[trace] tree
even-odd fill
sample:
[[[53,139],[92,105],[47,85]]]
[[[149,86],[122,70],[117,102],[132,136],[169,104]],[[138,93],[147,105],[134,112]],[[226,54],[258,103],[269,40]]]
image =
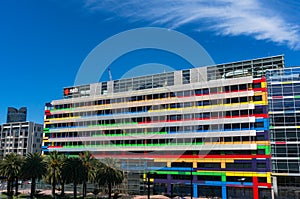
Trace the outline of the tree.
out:
[[[77,196],[77,185],[83,182],[84,178],[85,178],[84,173],[84,167],[82,162],[81,159],[77,158],[68,158],[63,166],[63,171],[64,179],[66,179],[66,182],[69,183],[73,183],[73,195],[75,199]]]
[[[114,159],[110,158],[105,158],[102,162],[102,163],[98,170],[96,179],[99,184],[108,186],[108,195],[109,199],[111,199],[112,190],[112,186],[119,184],[121,184],[124,178],[123,172],[118,168],[117,163]]]
[[[63,165],[66,163],[67,157],[63,154],[61,155],[60,156],[61,165],[60,170],[59,181],[61,185],[61,194],[59,195],[64,196],[65,188],[65,180],[63,172]]]
[[[91,180],[92,178],[92,170],[94,169],[93,164],[94,160],[95,160],[92,155],[89,151],[84,151],[84,152],[79,154],[79,158],[81,159],[83,166],[84,170],[83,175],[84,173],[83,184],[83,197],[86,197],[87,191],[87,181]]]
[[[46,181],[52,185],[52,195],[54,198],[55,194],[55,188],[57,183],[61,177],[61,173],[64,162],[64,158],[56,151],[54,151],[50,153],[46,160],[47,164],[47,170]]]
[[[26,179],[31,179],[31,191],[30,196],[32,199],[35,193],[36,185],[36,180],[37,180],[41,179],[45,174],[46,176],[47,168],[46,163],[40,153],[28,153],[26,157],[25,162],[22,168],[22,177]]]
[[[1,161],[0,166],[0,173],[1,175],[6,177],[7,183],[7,194],[10,199],[12,196],[12,190],[13,185],[14,181],[16,185],[15,195],[17,195],[18,191],[18,180],[20,176],[21,171],[24,160],[23,157],[18,154],[12,153],[10,153],[4,157],[3,161]]]

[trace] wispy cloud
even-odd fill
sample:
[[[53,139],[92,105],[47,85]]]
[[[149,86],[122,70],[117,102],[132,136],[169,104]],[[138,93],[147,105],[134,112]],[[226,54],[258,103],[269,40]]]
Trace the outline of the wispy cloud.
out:
[[[234,0],[213,0],[209,1],[203,0],[153,0],[149,1],[141,0],[128,0],[124,1],[116,0],[84,0],[86,8],[95,11],[101,10],[102,11],[112,12],[121,17],[125,17],[135,21],[146,21],[152,25],[160,25],[166,27],[175,29],[186,24],[197,24],[199,32],[206,29],[213,31],[217,34],[226,36],[228,35],[232,36],[243,35],[251,36],[258,40],[264,40],[271,41],[278,44],[285,45],[292,49],[300,49],[300,27],[296,24],[289,21],[286,16],[282,15],[267,4],[260,0],[244,0],[240,1]]]

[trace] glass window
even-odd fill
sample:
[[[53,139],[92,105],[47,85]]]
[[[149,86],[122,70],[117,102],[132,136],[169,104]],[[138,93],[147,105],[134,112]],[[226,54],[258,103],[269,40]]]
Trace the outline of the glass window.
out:
[[[260,162],[262,163],[258,162],[257,165],[258,170],[259,169],[263,169],[267,168],[266,163],[264,162]]]
[[[283,87],[283,91],[284,95],[289,95],[293,94],[293,90],[291,85],[286,85]]]
[[[262,101],[262,96],[261,95],[259,96],[254,96],[253,99],[255,101]]]

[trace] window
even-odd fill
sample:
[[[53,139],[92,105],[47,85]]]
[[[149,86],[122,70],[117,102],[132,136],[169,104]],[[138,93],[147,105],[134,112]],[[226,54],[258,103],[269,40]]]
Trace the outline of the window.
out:
[[[219,163],[198,163],[197,167],[200,168],[221,168],[221,164]]]
[[[261,183],[267,183],[267,178],[265,177],[258,177],[258,182]]]
[[[257,168],[260,169],[266,169],[267,167],[265,162],[258,162],[257,164]]]
[[[262,122],[257,122],[256,124],[255,122],[255,127],[260,128],[264,127],[264,123]]]
[[[262,96],[261,95],[259,96],[254,96],[253,99],[255,101],[262,101]]]
[[[182,73],[182,83],[185,84],[189,84],[190,82],[190,70],[183,70]]]
[[[243,169],[248,168],[252,168],[252,163],[227,163],[226,166],[226,168],[242,169],[245,168]]]
[[[239,90],[247,90],[247,84],[242,84],[240,85],[239,86]]]
[[[260,82],[258,83],[253,83],[253,88],[261,88],[261,83]]]

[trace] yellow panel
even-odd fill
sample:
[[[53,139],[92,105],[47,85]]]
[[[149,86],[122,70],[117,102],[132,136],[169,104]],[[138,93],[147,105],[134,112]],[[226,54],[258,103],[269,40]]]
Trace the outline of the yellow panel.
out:
[[[221,162],[221,168],[226,168],[226,163],[225,162]]]
[[[167,167],[171,167],[171,162],[167,162]]]
[[[270,141],[256,141],[256,144],[265,145],[270,145]]]
[[[271,175],[272,174],[268,173],[267,178],[267,183],[271,183]]]
[[[197,162],[195,160],[193,163],[193,168],[197,168]]]
[[[262,100],[265,101],[269,100],[268,99],[266,94],[263,94],[262,96]]]
[[[268,177],[269,174],[270,176],[270,172],[265,173],[249,172],[235,172],[227,171],[226,174],[226,176],[237,176],[252,177]]]
[[[292,84],[292,82],[282,82],[282,84]]]
[[[266,101],[257,101],[253,103],[256,105],[267,105],[268,102]]]

